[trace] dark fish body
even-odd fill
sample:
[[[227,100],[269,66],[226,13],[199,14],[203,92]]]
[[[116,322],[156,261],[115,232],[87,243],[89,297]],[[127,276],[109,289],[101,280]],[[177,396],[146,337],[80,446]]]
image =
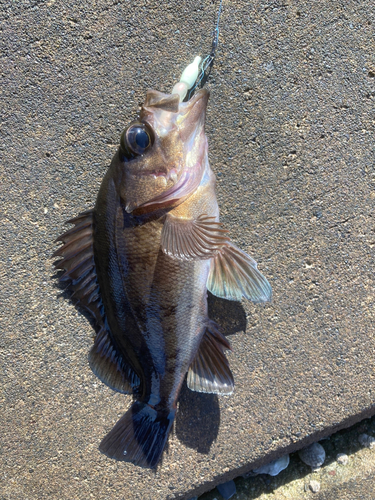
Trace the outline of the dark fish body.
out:
[[[188,368],[197,350],[206,326],[207,312],[206,285],[209,269],[209,259],[177,261],[161,251],[161,237],[166,214],[141,215],[137,218],[124,211],[117,188],[116,164],[111,167],[101,188],[95,209],[95,225],[94,250],[98,280],[104,303],[104,309],[108,312],[107,319],[113,340],[123,356],[130,356],[134,365],[141,357],[143,361],[137,372],[142,375],[139,396],[144,401],[152,400],[170,409],[175,409],[177,395]],[[200,203],[204,211],[205,200],[201,198]]]
[[[67,281],[79,306],[89,310],[96,319],[97,334],[89,359],[91,367],[101,380],[117,391],[135,394],[136,401],[103,440],[99,448],[110,457],[153,468],[160,458],[175,416],[178,396],[186,374],[189,389],[228,395],[233,391],[233,379],[224,351],[230,347],[215,323],[208,318],[207,303],[207,288],[216,295],[236,301],[244,297],[254,301],[269,300],[271,292],[268,282],[257,270],[255,261],[232,244],[219,222],[219,213],[215,192],[215,179],[208,162],[204,122],[208,93],[202,90],[187,103],[179,103],[178,96],[149,91],[138,121],[126,129],[121,139],[121,144],[103,181],[94,210],[73,219],[74,227],[58,239],[65,244],[55,252],[64,258],[55,266],[66,271],[60,280]]]

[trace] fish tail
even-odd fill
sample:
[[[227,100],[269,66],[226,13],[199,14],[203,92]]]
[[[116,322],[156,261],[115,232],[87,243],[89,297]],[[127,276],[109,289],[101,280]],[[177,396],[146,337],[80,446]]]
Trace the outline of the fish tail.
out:
[[[175,410],[165,409],[157,410],[146,403],[136,401],[131,407],[116,424],[113,428],[104,438],[100,444],[99,449],[106,455],[111,458],[124,461],[128,461],[140,466],[151,468],[156,466],[160,458],[172,426],[175,414]]]

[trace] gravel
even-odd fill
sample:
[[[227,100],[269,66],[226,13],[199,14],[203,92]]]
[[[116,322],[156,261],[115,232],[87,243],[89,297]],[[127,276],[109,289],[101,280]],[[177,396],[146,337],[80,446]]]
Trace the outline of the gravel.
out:
[[[259,468],[255,469],[254,470],[253,472],[257,474],[267,474],[273,476],[277,476],[280,472],[288,467],[290,461],[289,454],[287,454]]]
[[[359,436],[358,440],[361,445],[371,449],[374,449],[375,447],[375,438],[364,433]]]
[[[320,484],[319,482],[315,480],[311,480],[308,486],[310,490],[314,493],[318,493],[320,490],[321,485]]]
[[[338,455],[337,453],[336,459],[337,463],[339,463],[341,465],[347,465],[349,461],[349,456],[344,453],[339,453]]]
[[[224,500],[228,500],[233,497],[236,493],[236,486],[233,480],[229,481],[221,484],[217,486],[217,489],[221,495],[224,499]]]
[[[326,456],[323,464],[320,468],[315,469],[301,461],[298,452],[290,454],[290,465],[278,475],[274,477],[265,474],[255,475],[253,471],[245,477],[235,479],[237,493],[231,500],[273,500],[278,499],[299,500],[310,500],[314,498],[321,500],[355,500],[363,499],[368,500],[373,498],[373,478],[375,474],[375,452],[368,445],[372,443],[371,437],[375,434],[375,416],[361,422],[347,429],[337,432],[324,441],[324,447]],[[216,488],[200,497],[199,500],[221,500]],[[309,485],[316,486],[314,481],[320,485],[318,496]]]
[[[306,464],[314,468],[321,467],[325,461],[326,455],[324,448],[318,443],[314,443],[309,446],[299,451],[299,456],[302,461]]]

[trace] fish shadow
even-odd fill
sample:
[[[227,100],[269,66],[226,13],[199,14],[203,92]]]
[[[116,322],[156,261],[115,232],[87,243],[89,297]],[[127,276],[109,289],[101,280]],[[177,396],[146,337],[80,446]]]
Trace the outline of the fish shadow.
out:
[[[225,336],[234,334],[241,331],[246,332],[247,322],[246,313],[241,303],[220,298],[219,298],[208,292],[208,317],[218,323],[220,330]]]
[[[64,271],[57,270],[50,278],[53,287],[56,291],[58,293],[57,297],[59,298],[61,297],[71,303],[82,316],[85,317],[95,332],[96,334],[98,331],[98,327],[96,322],[92,314],[88,311],[81,307],[78,301],[72,298],[72,292],[69,288],[67,283],[59,281],[59,279],[64,273]]]
[[[187,447],[194,449],[200,453],[204,454],[208,454],[211,446],[217,436],[220,423],[220,412],[218,396],[214,394],[209,394],[194,392],[189,389],[185,382],[180,393],[178,411],[176,415],[175,430],[177,438]]]
[[[191,391],[184,382],[179,398],[179,407],[176,417],[175,430],[177,438],[187,447],[194,449],[198,452],[204,454],[208,454],[212,444],[216,439],[219,431],[220,421],[220,415],[219,396],[212,394],[200,393]],[[247,322],[245,310],[240,303],[218,298],[208,292],[208,304],[209,318],[215,321],[219,324],[224,335],[231,335],[241,331],[246,331]]]

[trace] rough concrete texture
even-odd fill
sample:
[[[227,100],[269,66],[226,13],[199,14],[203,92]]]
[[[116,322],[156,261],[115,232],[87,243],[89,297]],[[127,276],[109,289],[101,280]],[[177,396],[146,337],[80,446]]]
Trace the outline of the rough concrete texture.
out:
[[[135,114],[147,88],[168,91],[194,56],[208,52],[217,5],[207,1],[53,1],[24,0],[1,5],[1,109],[2,113],[1,168],[1,274],[2,438],[1,496],[7,499],[160,499],[189,498],[290,451],[295,450],[375,412],[374,295],[374,128],[375,72],[374,11],[372,1],[224,1],[220,46],[213,74],[207,125],[211,164],[218,177],[218,196],[223,220],[234,240],[254,257],[274,288],[274,302],[264,307],[211,301],[212,316],[224,325],[233,347],[230,361],[237,386],[234,395],[220,398],[183,391],[175,428],[161,466],[154,472],[115,462],[100,454],[97,445],[129,405],[129,399],[108,389],[91,373],[86,359],[94,333],[84,316],[80,315],[55,286],[50,258],[54,239],[61,232],[63,221],[93,205],[101,179],[117,146],[121,130]]]

